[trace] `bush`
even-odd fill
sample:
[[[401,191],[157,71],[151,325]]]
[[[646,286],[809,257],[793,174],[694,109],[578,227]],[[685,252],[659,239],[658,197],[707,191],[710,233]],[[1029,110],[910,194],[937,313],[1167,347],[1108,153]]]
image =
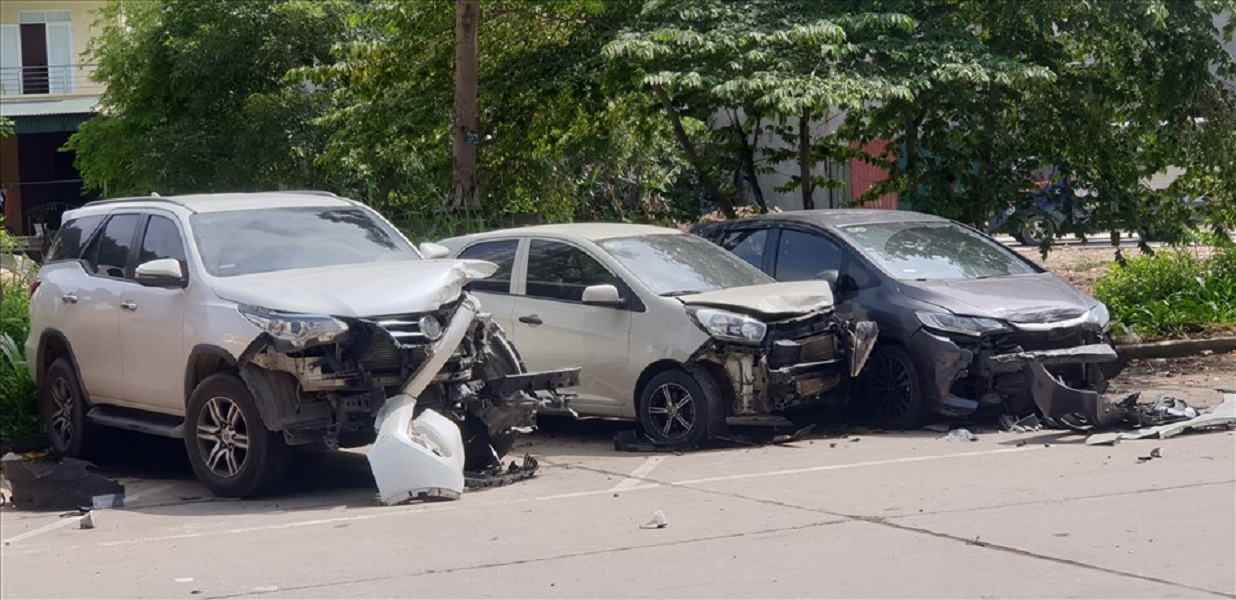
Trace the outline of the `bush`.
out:
[[[1159,252],[1152,256],[1140,256],[1128,260],[1125,266],[1116,265],[1095,284],[1094,295],[1106,304],[1112,313],[1113,319],[1130,327],[1143,337],[1153,338],[1168,337],[1236,326],[1236,251],[1230,248],[1219,251],[1207,260],[1186,252]]]
[[[34,383],[29,376],[24,355],[24,345],[29,329],[29,297],[27,288],[34,273],[32,267],[18,263],[12,270],[0,270],[0,440],[14,440],[37,432],[39,425]],[[16,241],[4,228],[0,219],[0,253],[7,254],[17,247]]]

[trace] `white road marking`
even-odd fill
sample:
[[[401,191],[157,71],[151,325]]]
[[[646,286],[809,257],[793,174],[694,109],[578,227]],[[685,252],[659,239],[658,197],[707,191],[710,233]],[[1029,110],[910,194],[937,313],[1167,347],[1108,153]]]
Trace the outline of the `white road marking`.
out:
[[[79,523],[79,518],[69,517],[62,517],[56,521],[35,529],[3,539],[2,542],[7,545],[16,543],[53,531]],[[126,497],[126,504],[147,495],[161,492],[174,487],[171,483],[167,485],[157,486],[142,491]]]
[[[625,488],[626,492],[696,484],[788,475],[865,467],[1024,452],[1043,448],[1040,446],[1021,447],[937,455],[932,455],[832,465],[828,465],[692,479],[661,483],[652,482],[642,483]],[[150,543],[227,534],[236,534],[296,528],[402,516],[414,513],[434,512],[469,507],[467,503],[421,505],[408,509],[389,512],[376,512],[332,518],[307,520],[205,532],[199,532],[110,541],[91,545],[91,547],[103,547]],[[524,502],[565,499],[612,494],[613,489],[602,489],[523,498],[501,501],[496,504],[516,504]],[[43,553],[53,548],[34,548],[12,552],[5,551],[6,555],[23,555]],[[42,530],[33,530],[3,541],[8,542],[20,541],[41,534]],[[69,519],[41,528],[49,530],[77,523],[77,519]],[[56,548],[57,551],[73,550],[84,546],[72,546],[65,548]],[[155,491],[160,488],[155,488],[146,493]]]
[[[627,490],[635,487],[641,484],[643,479],[647,476],[661,464],[665,460],[666,456],[655,456],[647,458],[644,462],[631,472],[629,476],[618,483],[610,490],[615,492]]]

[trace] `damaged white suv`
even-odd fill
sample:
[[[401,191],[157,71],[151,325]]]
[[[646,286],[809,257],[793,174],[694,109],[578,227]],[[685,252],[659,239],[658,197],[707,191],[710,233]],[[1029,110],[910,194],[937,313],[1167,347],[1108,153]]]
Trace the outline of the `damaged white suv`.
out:
[[[31,302],[30,369],[38,385],[40,408],[55,452],[79,456],[97,444],[100,425],[184,438],[193,469],[212,493],[244,497],[275,491],[286,473],[294,446],[352,447],[372,443],[379,427],[389,444],[380,439],[370,457],[385,502],[419,495],[448,496],[462,489],[463,471],[488,468],[510,449],[519,430],[531,426],[538,407],[560,397],[537,392],[577,384],[577,370],[526,373],[516,352],[463,286],[493,273],[497,266],[480,261],[428,260],[377,213],[351,200],[315,191],[130,198],[95,202],[69,212],[36,281]],[[389,456],[392,444],[410,447],[405,463],[379,464],[374,457]],[[446,472],[445,480],[405,481],[416,469]]]

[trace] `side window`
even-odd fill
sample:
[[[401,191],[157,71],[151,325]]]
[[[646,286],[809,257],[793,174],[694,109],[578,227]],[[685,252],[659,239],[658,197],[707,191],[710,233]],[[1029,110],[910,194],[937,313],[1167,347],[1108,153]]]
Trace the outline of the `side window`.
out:
[[[48,252],[45,262],[49,262],[64,260],[76,260],[82,257],[83,247],[105,219],[103,215],[84,217],[72,220],[65,224],[59,231]]]
[[[160,259],[175,259],[181,263],[182,270],[186,269],[186,257],[184,245],[178,227],[171,219],[160,216],[151,216],[146,228],[138,258],[138,264]]]
[[[762,268],[765,248],[769,229],[739,229],[725,232],[719,243],[724,248],[757,268]]]
[[[85,253],[88,270],[99,275],[116,278],[128,278],[127,266],[135,231],[143,216],[133,214],[125,214],[111,217],[104,226],[100,235],[96,236]]]
[[[529,253],[526,295],[535,297],[578,302],[582,300],[583,290],[592,285],[612,284],[622,289],[622,282],[600,263],[582,250],[563,243],[539,240],[532,240]]]
[[[510,292],[510,281],[513,270],[515,257],[518,246],[518,240],[502,240],[479,243],[468,247],[459,254],[458,258],[482,260],[498,264],[498,269],[491,277],[481,280],[471,282],[468,287],[473,291],[493,292],[506,294]]]
[[[780,281],[797,281],[817,279],[822,272],[829,270],[840,271],[842,254],[842,250],[836,243],[821,236],[791,229],[782,230],[778,246],[775,278]]]

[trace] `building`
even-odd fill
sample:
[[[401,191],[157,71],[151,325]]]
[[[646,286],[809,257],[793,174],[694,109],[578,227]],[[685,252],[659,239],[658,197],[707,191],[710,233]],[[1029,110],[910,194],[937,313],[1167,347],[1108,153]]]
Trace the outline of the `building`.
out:
[[[83,57],[90,39],[97,34],[95,12],[107,3],[103,0],[3,0],[0,4],[0,115],[13,122],[15,133],[0,139],[0,186],[4,191],[4,221],[7,228],[20,235],[35,235],[47,228],[58,227],[59,213],[86,200],[82,193],[81,179],[73,164],[73,153],[60,151],[71,134],[97,111],[103,86],[89,80],[94,67]]]

